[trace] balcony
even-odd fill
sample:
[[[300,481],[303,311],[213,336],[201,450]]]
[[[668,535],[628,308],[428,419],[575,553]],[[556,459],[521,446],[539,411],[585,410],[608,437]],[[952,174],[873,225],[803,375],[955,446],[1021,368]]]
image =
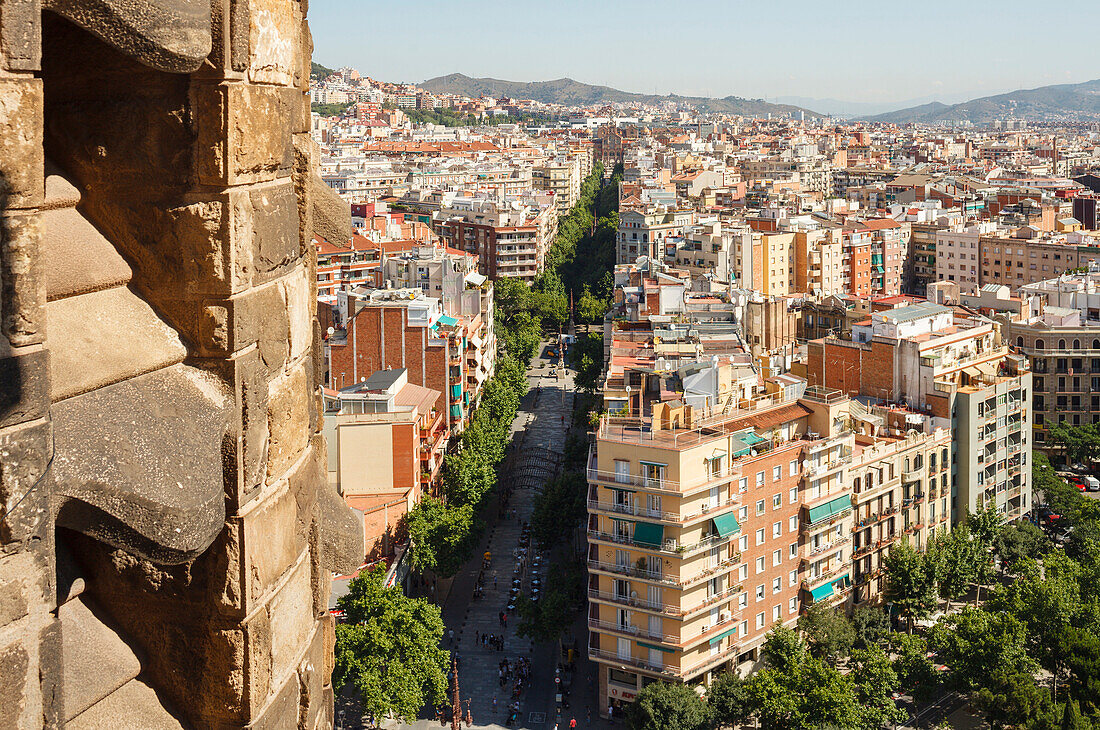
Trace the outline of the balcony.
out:
[[[680,513],[649,509],[639,504],[633,503],[609,503],[589,499],[588,504],[588,512],[598,512],[612,514],[619,514],[643,517],[672,522],[681,522]]]
[[[655,492],[680,495],[696,493],[730,481],[742,475],[739,463],[720,473],[712,473],[703,479],[687,483],[682,483],[675,480],[600,470],[591,465],[595,459],[591,459],[587,472],[587,480],[592,483],[598,483],[613,487],[629,486]]]
[[[802,560],[809,560],[817,556],[826,554],[836,550],[850,543],[850,537],[843,537],[830,543],[822,544],[816,547],[812,547],[809,545],[804,546],[802,550]]]
[[[630,666],[643,671],[674,679],[679,676],[679,668],[670,665],[650,663],[648,660],[632,656],[625,656],[617,653],[596,648],[589,647],[588,651],[590,659],[614,664]]]
[[[920,482],[923,478],[923,474],[922,470],[914,470],[910,471],[901,471],[901,479],[903,483]]]
[[[588,560],[588,566],[590,570],[622,575],[673,586],[680,584],[677,577],[641,568],[634,565],[620,565],[602,561]]]
[[[656,602],[652,602],[644,598],[620,595],[612,592],[601,591],[596,589],[589,589],[588,596],[591,600],[597,600],[670,616],[683,616],[686,612],[678,606]]]
[[[604,621],[589,617],[588,622],[589,629],[639,638],[644,638],[670,644],[679,644],[679,637],[650,631],[645,627],[630,624],[622,625],[615,622]]]

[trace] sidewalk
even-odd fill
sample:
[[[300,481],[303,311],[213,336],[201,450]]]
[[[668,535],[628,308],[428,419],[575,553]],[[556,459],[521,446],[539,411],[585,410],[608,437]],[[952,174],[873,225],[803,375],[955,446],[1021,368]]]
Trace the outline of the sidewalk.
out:
[[[517,488],[508,500],[509,515],[499,517],[498,497],[494,497],[484,516],[489,526],[475,557],[458,572],[447,586],[442,613],[445,626],[444,648],[456,650],[460,659],[459,680],[461,699],[469,699],[475,728],[504,728],[512,698],[511,681],[502,689],[499,684],[498,665],[505,657],[512,663],[524,656],[531,662],[532,674],[521,696],[519,721],[509,727],[548,730],[554,726],[554,670],[556,666],[556,646],[536,646],[515,632],[519,619],[515,612],[508,612],[506,628],[502,628],[497,615],[506,608],[513,579],[514,551],[519,547],[522,522],[529,521],[536,491]],[[556,380],[545,376],[544,359],[535,358],[527,374],[532,387],[522,403],[511,428],[518,448],[562,450],[572,408],[572,374]],[[387,730],[426,730],[440,727],[438,721],[422,719],[410,724],[385,723]],[[504,634],[504,651],[496,651],[475,642],[476,634]],[[474,600],[473,593],[486,550],[492,553],[491,567],[486,571],[482,597]],[[528,548],[528,568],[521,577],[521,595],[531,595],[531,559],[535,554],[533,545]],[[539,574],[545,580],[547,563],[545,557]],[[568,715],[558,728],[568,728]],[[454,630],[454,647],[447,635]],[[437,593],[442,594],[445,589],[437,582]],[[579,681],[574,683],[574,695],[579,691]],[[497,710],[491,706],[496,697]]]

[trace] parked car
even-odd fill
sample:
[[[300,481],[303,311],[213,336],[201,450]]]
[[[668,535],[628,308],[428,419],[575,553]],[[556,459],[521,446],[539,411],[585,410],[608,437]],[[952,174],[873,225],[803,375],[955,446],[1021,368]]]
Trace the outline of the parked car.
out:
[[[1088,471],[1088,467],[1081,463],[1073,463],[1070,467],[1071,470],[1077,473],[1084,473]]]
[[[1100,491],[1100,479],[1092,475],[1084,476],[1084,481],[1086,485],[1087,491]]]

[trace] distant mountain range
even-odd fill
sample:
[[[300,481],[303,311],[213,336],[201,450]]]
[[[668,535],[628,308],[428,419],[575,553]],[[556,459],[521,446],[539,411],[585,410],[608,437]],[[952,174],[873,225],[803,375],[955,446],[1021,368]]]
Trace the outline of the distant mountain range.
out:
[[[668,101],[690,104],[703,111],[751,116],[805,112],[807,116],[821,116],[815,112],[795,105],[769,103],[758,99],[748,99],[732,96],[721,98],[649,95],[622,91],[611,87],[587,84],[567,78],[535,82],[519,82],[488,78],[474,78],[457,73],[426,80],[418,86],[430,92],[455,94],[475,98],[486,96],[525,99],[567,106],[594,106],[606,103],[632,103],[655,104]]]
[[[952,103],[965,101],[969,96],[960,94],[945,99],[929,96],[914,98],[892,102],[858,102],[829,98],[821,98],[797,96],[779,96],[772,99],[775,103],[787,104],[815,110],[820,113],[838,117],[853,118],[882,114],[900,109],[922,105],[935,101]]]
[[[882,114],[864,117],[867,121],[891,123],[931,123],[943,121],[969,121],[973,123],[986,123],[997,120],[1011,118],[1037,120],[1050,119],[1081,121],[1100,119],[1100,79],[1080,83],[1053,85],[983,97],[951,105],[934,102]]]

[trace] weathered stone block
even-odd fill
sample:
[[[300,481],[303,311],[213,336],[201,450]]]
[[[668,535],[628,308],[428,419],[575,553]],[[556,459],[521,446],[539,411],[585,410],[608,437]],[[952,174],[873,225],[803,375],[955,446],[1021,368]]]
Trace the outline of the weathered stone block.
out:
[[[289,677],[272,700],[259,711],[257,719],[252,723],[248,725],[249,730],[283,730],[294,727],[299,705],[299,683],[296,677]]]
[[[296,530],[297,508],[295,497],[289,487],[260,504],[251,504],[248,513],[242,517],[243,525],[243,558],[245,562],[248,588],[247,593],[249,602],[260,601],[283,576],[289,568],[297,562],[307,548],[306,540]]]
[[[312,343],[316,296],[315,277],[310,276],[308,267],[302,265],[280,282],[283,289],[289,323],[289,360],[295,361],[309,353]],[[313,386],[312,376],[308,385]],[[310,371],[314,364],[310,361]]]
[[[194,84],[192,94],[197,132],[195,147],[196,172],[201,183],[220,186],[269,181],[289,174],[293,159],[293,151],[291,133],[297,117],[301,115],[304,101],[300,92],[294,88],[250,85],[230,82],[223,84]]]
[[[41,80],[28,76],[21,78],[0,78],[0,209],[25,208],[39,205],[44,198],[44,154],[42,146],[43,130],[43,93]],[[7,17],[0,19],[0,31],[8,32]],[[5,14],[8,7],[5,3]]]
[[[304,363],[293,368],[290,372],[271,383],[268,398],[268,425],[270,440],[267,467],[267,479],[268,483],[282,476],[301,455],[306,447],[309,437],[309,418],[308,401],[310,393],[307,369]]]
[[[0,11],[0,60],[8,71],[25,71],[36,70],[40,67],[41,49],[41,4],[39,0],[8,0]]]
[[[309,561],[303,559],[269,602],[268,609],[271,631],[271,675],[273,684],[280,684],[292,675],[314,630],[314,616],[312,610]]]
[[[248,315],[257,329],[255,338],[263,365],[269,373],[278,373],[288,361],[290,350],[290,332],[289,313],[286,306],[285,291],[279,282],[274,282],[254,290],[250,299]]]
[[[27,649],[19,643],[0,648],[0,729],[29,727],[26,723],[30,718],[24,717],[28,702],[27,687],[31,660]]]
[[[39,344],[45,340],[44,328],[46,295],[45,280],[41,273],[39,246],[41,231],[40,214],[0,215],[0,333],[6,340],[0,339],[0,356],[9,356],[10,348]]]
[[[290,86],[295,84],[297,73],[300,67],[298,56],[300,49],[299,28],[302,19],[295,3],[278,0],[249,0],[249,80],[253,83],[266,83]]]
[[[310,647],[297,669],[299,685],[299,706],[298,729],[304,730],[317,727],[318,719],[321,715],[325,697],[324,692],[325,680],[324,671],[324,656],[325,648],[324,631],[318,626],[314,631]]]
[[[295,501],[296,509],[295,531],[299,540],[308,543],[315,514],[318,490],[327,483],[325,452],[317,449],[325,447],[325,439],[316,433],[311,438],[308,457],[299,461],[288,475],[289,490]]]
[[[0,586],[5,587],[0,593],[0,628],[25,617],[36,608],[47,610],[51,604],[46,573],[46,567],[29,552],[19,552],[0,557]]]
[[[274,185],[254,188],[247,193],[247,208],[241,207],[241,214],[248,213],[252,236],[252,256],[256,276],[254,283],[260,283],[270,279],[272,274],[280,272],[288,266],[295,264],[300,257],[300,248],[297,233],[297,204],[293,184],[289,178]]]
[[[4,515],[0,525],[0,544],[23,541],[36,537],[40,537],[50,522],[48,483],[44,480],[44,473],[50,458],[50,424],[42,419],[0,431],[0,504],[4,504]]]
[[[47,352],[42,349],[34,348],[26,352],[19,352],[13,356],[0,359],[0,428],[43,417],[49,406],[49,385]]]

